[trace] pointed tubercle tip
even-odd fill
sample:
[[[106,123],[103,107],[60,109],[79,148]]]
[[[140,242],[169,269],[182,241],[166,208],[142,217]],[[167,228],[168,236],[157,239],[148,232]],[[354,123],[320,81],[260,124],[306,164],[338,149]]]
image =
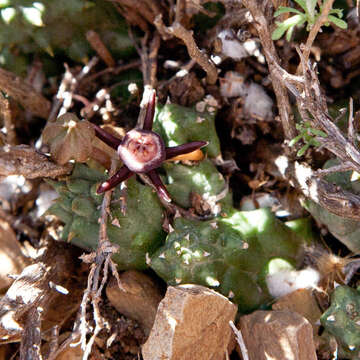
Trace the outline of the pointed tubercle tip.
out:
[[[109,182],[105,181],[106,182],[101,183],[98,187],[96,191],[96,193],[100,195],[101,194],[107,191],[110,187],[110,186]]]

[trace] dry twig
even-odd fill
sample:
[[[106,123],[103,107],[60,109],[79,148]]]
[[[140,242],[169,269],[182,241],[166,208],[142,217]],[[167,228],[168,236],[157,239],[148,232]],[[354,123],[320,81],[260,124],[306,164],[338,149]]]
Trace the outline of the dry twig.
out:
[[[303,54],[305,60],[306,62],[309,58],[309,57],[313,43],[322,26],[328,21],[328,16],[335,0],[327,0],[324,4],[320,15],[315,23],[312,27],[310,31],[306,42],[304,47]],[[300,68],[300,64],[297,71],[299,74]]]
[[[99,238],[98,249],[93,253],[82,256],[82,260],[87,263],[92,263],[88,277],[87,286],[83,294],[79,312],[76,320],[74,324],[74,329],[72,333],[57,349],[53,350],[48,360],[53,360],[68,346],[75,341],[78,340],[84,352],[82,359],[86,360],[89,356],[96,338],[103,327],[103,321],[100,313],[99,304],[101,298],[101,294],[108,277],[108,270],[110,265],[113,274],[117,280],[119,286],[121,289],[121,282],[115,265],[111,259],[112,254],[116,252],[119,248],[108,240],[107,233],[107,223],[110,212],[110,203],[112,191],[110,189],[104,196],[101,208]],[[93,316],[95,323],[95,329],[91,328],[87,320],[87,306],[90,301],[93,309]],[[116,168],[117,160],[113,160],[111,165],[110,176],[114,174]],[[100,283],[100,275],[102,269],[103,277]],[[92,334],[88,342],[87,336],[90,332]]]
[[[302,191],[305,196],[318,204],[322,207],[333,213],[342,217],[360,220],[360,197],[350,192],[343,190],[338,186],[327,182],[318,177],[317,173],[310,168],[307,164],[297,162],[293,163],[288,161],[288,166],[286,170],[283,174],[285,178],[290,179],[293,186]]]
[[[328,113],[326,101],[321,89],[315,66],[311,66],[310,61],[306,62],[302,52],[298,48],[297,50],[300,58],[304,76],[304,82],[297,85],[302,91],[298,95],[297,99],[299,100],[302,108],[307,110],[313,117],[313,122],[317,128],[321,129],[327,133],[327,138],[317,138],[323,145],[326,148],[344,162],[349,162],[353,164],[354,170],[360,173],[360,153],[353,143],[347,139],[345,137],[337,126],[333,122]],[[283,83],[287,86],[287,81]]]
[[[199,49],[194,39],[192,31],[188,30],[182,26],[180,22],[176,19],[174,23],[168,27],[164,25],[161,14],[155,18],[154,23],[158,30],[164,40],[166,40],[174,36],[182,40],[186,46],[190,57],[196,61],[205,71],[207,74],[207,80],[209,84],[215,84],[218,78],[217,71],[216,67],[206,54]]]
[[[15,129],[15,127],[12,115],[10,103],[9,99],[0,92],[0,111],[3,118],[5,129],[6,127],[6,139],[8,144],[11,145],[15,145],[19,142],[17,142],[17,137]]]
[[[87,65],[85,65],[77,76],[74,76],[71,72],[66,63],[65,66],[65,72],[57,93],[50,113],[48,117],[48,122],[54,122],[58,116],[63,114],[68,111],[72,104],[72,97],[78,86],[80,81],[86,76],[97,63],[100,60],[96,57],[93,57]]]
[[[98,78],[107,74],[112,74],[116,75],[120,74],[120,73],[131,69],[140,67],[141,65],[141,61],[139,60],[134,60],[134,61],[124,64],[122,64],[116,67],[112,68],[112,67],[104,69],[105,70],[100,71],[88,76],[82,80],[81,85],[83,86],[89,83],[93,82]]]
[[[148,85],[155,89],[157,81],[156,75],[157,71],[157,59],[158,53],[160,46],[160,39],[159,34],[156,33],[150,43],[150,47],[149,52],[146,43],[148,38],[148,34],[145,35],[142,40],[142,45],[141,50],[136,46],[138,52],[141,58],[142,70],[143,79],[145,85]],[[133,39],[134,44],[136,44],[135,40]]]
[[[41,315],[43,310],[42,307],[34,306],[27,315],[26,320],[25,326],[20,346],[20,360],[25,360],[29,359],[36,360],[42,360],[43,358],[41,354],[41,340],[42,342],[41,333]]]
[[[289,121],[290,117],[290,110],[287,89],[294,94],[298,103],[298,108],[304,120],[311,121],[315,127],[321,129],[327,133],[327,138],[318,137],[318,141],[331,152],[344,162],[342,167],[360,172],[360,153],[351,140],[345,137],[329,116],[325,97],[322,92],[315,68],[298,48],[302,76],[291,75],[282,68],[270,35],[268,23],[258,1],[244,0],[243,2],[250,11],[254,19],[254,24],[258,32],[268,64],[271,77],[273,81],[274,89],[278,102],[279,110],[285,133],[288,139],[293,138],[296,133],[294,127],[293,121]],[[297,188],[305,195],[329,211],[340,216],[360,220],[360,197],[346,191],[323,180],[307,165],[292,161],[284,156],[286,165],[284,175]],[[312,120],[308,114],[312,114]],[[350,131],[354,125],[350,125]]]
[[[139,26],[145,33],[149,31],[149,24],[153,24],[156,16],[163,13],[169,13],[162,1],[144,0],[112,0],[112,1],[118,10],[127,21],[130,24],[134,26]]]
[[[111,54],[101,39],[101,38],[98,33],[92,30],[89,30],[86,34],[86,38],[89,43],[91,46],[97,53],[101,59],[105,62],[108,67],[114,67],[115,65],[115,61],[112,56]]]
[[[287,90],[281,80],[274,71],[276,63],[280,63],[274,44],[271,38],[270,27],[263,11],[262,10],[263,2],[256,0],[243,0],[244,4],[251,13],[254,20],[254,25],[258,33],[264,52],[267,62],[279,110],[279,114],[282,122],[285,136],[287,140],[294,138],[297,134],[289,100]]]
[[[88,278],[88,284],[83,296],[80,309],[81,313],[77,328],[77,335],[80,334],[80,341],[84,352],[83,359],[86,360],[90,354],[93,345],[96,338],[103,327],[103,323],[99,308],[99,303],[101,299],[101,292],[107,280],[109,266],[110,266],[113,274],[116,278],[120,287],[121,287],[119,276],[116,269],[116,266],[111,259],[112,254],[118,250],[118,247],[111,243],[108,239],[106,230],[107,226],[108,216],[110,213],[110,203],[112,191],[109,191],[105,193],[101,209],[99,237],[97,252],[83,257],[83,261],[89,262],[92,261],[91,269]],[[92,304],[95,323],[95,329],[92,330],[92,335],[89,341],[86,340],[86,336],[89,332],[89,329],[86,318],[86,308],[90,299]],[[115,173],[117,160],[113,160],[110,172],[110,177]],[[101,268],[103,271],[103,277],[100,283],[100,274]],[[77,336],[73,333],[72,339]]]
[[[244,360],[249,360],[248,352],[246,346],[241,332],[235,325],[231,320],[229,323],[229,324],[233,331],[236,337],[236,339],[239,345],[243,359]]]

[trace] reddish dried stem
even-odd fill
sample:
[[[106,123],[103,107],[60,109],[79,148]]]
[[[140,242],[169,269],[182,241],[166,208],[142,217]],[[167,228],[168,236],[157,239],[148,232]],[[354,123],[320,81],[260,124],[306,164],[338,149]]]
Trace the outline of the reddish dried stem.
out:
[[[167,147],[165,151],[166,151],[166,158],[167,160],[179,155],[186,154],[192,152],[205,146],[209,143],[205,141],[196,141],[172,147]]]

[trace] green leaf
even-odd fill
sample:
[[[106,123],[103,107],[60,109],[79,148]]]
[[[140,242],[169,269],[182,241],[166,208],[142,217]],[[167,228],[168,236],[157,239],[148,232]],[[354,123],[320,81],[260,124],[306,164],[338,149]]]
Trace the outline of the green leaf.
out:
[[[291,40],[291,39],[293,32],[295,28],[295,26],[291,26],[288,30],[286,35],[286,39],[289,43]]]
[[[310,145],[318,147],[322,144],[314,138],[313,137],[309,143]]]
[[[280,6],[274,14],[274,17],[276,17],[284,13],[288,13],[289,12],[291,13],[302,14],[299,10],[288,7],[286,7]]]
[[[306,18],[304,14],[299,14],[301,15],[295,15],[287,19],[283,22],[276,22],[277,26],[278,24],[278,28],[276,28],[272,34],[272,38],[273,40],[277,40],[281,38],[285,32],[286,31],[290,28],[295,26],[302,22],[304,18]]]
[[[287,29],[287,27],[282,24],[284,23],[279,23],[277,28],[273,31],[272,36],[272,40],[277,40],[281,38],[283,36]]]
[[[343,16],[343,10],[341,9],[331,9],[329,13],[330,14],[335,14],[340,18],[344,17]]]
[[[290,141],[289,144],[290,147],[294,146],[302,137],[302,134],[301,134],[297,136]]]
[[[301,21],[298,22],[297,26],[300,27],[301,26],[306,22],[307,18],[304,16]]]
[[[297,153],[298,158],[299,157],[303,156],[306,151],[310,146],[310,144],[309,143],[305,144]]]
[[[309,15],[312,20],[315,18],[315,8],[317,4],[317,0],[306,0],[306,4],[307,10]]]
[[[295,1],[299,6],[303,8],[303,9],[306,13],[308,12],[305,0],[295,0]]]
[[[329,21],[333,23],[337,26],[341,28],[342,29],[347,29],[347,23],[344,21],[343,20],[331,15],[329,15],[328,18]]]

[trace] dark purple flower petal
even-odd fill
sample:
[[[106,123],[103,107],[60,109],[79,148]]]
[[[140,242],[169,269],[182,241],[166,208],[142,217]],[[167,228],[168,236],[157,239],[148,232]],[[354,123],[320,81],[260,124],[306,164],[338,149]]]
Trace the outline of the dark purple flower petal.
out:
[[[192,152],[205,146],[209,143],[205,141],[194,141],[196,142],[192,142],[173,147],[168,147],[165,149],[166,153],[166,159],[170,159],[176,156]]]
[[[91,125],[95,128],[95,133],[97,137],[108,145],[116,150],[121,143],[121,140],[107,132],[98,126],[94,124]]]
[[[163,141],[157,133],[148,130],[134,129],[127,133],[118,149],[118,154],[124,163],[131,171],[141,173],[147,172],[160,166],[165,159],[165,146]]]
[[[100,185],[97,190],[97,193],[100,194],[109,190],[113,188],[119,184],[133,175],[134,173],[127,168],[126,166],[122,166],[114,175]]]
[[[143,128],[145,130],[151,130],[152,128],[155,110],[156,97],[156,93],[154,89],[150,94],[149,99],[149,100],[146,107],[146,113],[144,121]]]
[[[153,170],[147,173],[152,183],[155,187],[159,197],[163,199],[167,202],[171,202],[171,198],[167,190],[160,177],[156,172],[157,171]]]

